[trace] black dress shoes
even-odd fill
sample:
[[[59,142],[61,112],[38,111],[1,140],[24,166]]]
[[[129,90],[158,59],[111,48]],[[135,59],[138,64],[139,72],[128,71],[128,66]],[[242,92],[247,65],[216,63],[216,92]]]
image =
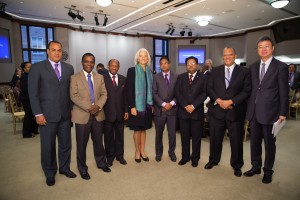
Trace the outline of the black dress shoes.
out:
[[[111,169],[107,166],[103,166],[105,167],[98,167],[98,168],[103,170],[103,171],[107,173],[111,172]]]
[[[268,174],[264,174],[262,181],[262,183],[267,184],[271,183],[272,181],[272,175]]]
[[[204,168],[207,169],[212,169],[213,167],[217,165],[217,164],[212,163],[214,162],[208,162],[205,166]]]
[[[171,155],[170,154],[170,158],[172,162],[176,162],[177,160],[177,158],[175,154]]]
[[[107,162],[106,165],[108,167],[112,167],[113,163],[114,162]]]
[[[257,170],[249,169],[251,170],[246,171],[244,174],[244,176],[249,177],[251,177],[256,174],[261,174],[261,169]]]
[[[234,175],[237,177],[241,177],[242,176],[242,172],[241,169],[234,169]]]
[[[192,161],[192,165],[191,163],[192,167],[197,167],[198,166],[198,162],[196,161]]]
[[[119,159],[116,160],[120,162],[120,164],[125,165],[127,164],[127,161],[123,158]]]
[[[161,160],[161,156],[156,156],[155,160],[158,162],[162,161]]]
[[[143,160],[143,161],[148,162],[149,162],[149,158],[148,157],[144,157],[141,155],[140,155]]]
[[[80,172],[80,176],[81,174],[82,179],[89,180],[90,178],[90,176],[88,172]]]
[[[48,177],[50,178],[46,178],[46,184],[49,186],[53,186],[55,183],[55,178],[53,177]]]
[[[178,164],[179,165],[181,166],[186,164],[188,162],[186,161],[187,160],[181,159]]]
[[[61,171],[59,171],[59,173],[64,175],[69,178],[75,178],[76,176],[76,174],[70,170],[69,170],[65,172]]]

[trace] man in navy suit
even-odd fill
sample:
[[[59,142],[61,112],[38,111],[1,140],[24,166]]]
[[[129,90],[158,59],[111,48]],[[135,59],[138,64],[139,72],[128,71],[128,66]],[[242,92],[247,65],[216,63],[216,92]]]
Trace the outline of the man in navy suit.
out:
[[[177,111],[178,107],[177,106],[177,99],[176,101],[174,90],[177,78],[176,74],[170,71],[171,64],[168,57],[161,57],[160,62],[160,67],[162,72],[159,73],[154,76],[153,85],[154,112],[154,118],[156,134],[155,140],[156,158],[157,162],[161,161],[162,156],[163,152],[163,141],[162,141],[165,124],[167,124],[168,135],[169,141],[169,148],[168,153],[171,161],[176,162],[177,159],[175,154],[176,142],[176,131]]]
[[[235,49],[231,47],[225,47],[223,50],[223,65],[213,68],[208,79],[207,93],[210,98],[209,106],[210,116],[209,120],[210,134],[210,151],[209,162],[205,165],[205,169],[211,169],[220,162],[222,151],[222,144],[225,132],[228,128],[231,148],[231,156],[230,163],[234,171],[234,175],[238,177],[242,176],[241,168],[244,164],[243,157],[243,140],[245,116],[247,106],[246,101],[250,95],[251,89],[251,85],[250,74],[248,69],[235,64],[236,54]]]
[[[251,160],[252,168],[248,171],[244,173],[244,176],[250,177],[256,174],[260,174],[262,165],[262,139],[264,139],[265,151],[265,160],[263,169],[264,173],[262,181],[263,183],[267,184],[272,182],[273,166],[275,161],[276,147],[275,143],[276,139],[272,133],[273,123],[277,122],[282,123],[282,121],[286,120],[286,116],[288,112],[289,99],[288,68],[286,64],[278,60],[273,57],[274,44],[271,38],[267,36],[263,36],[258,40],[257,45],[258,54],[261,59],[253,63],[250,67],[252,83],[252,92],[248,104],[246,118],[250,121],[251,135]]]
[[[197,167],[200,158],[201,140],[201,136],[203,135],[204,113],[204,102],[207,96],[206,93],[206,77],[202,73],[198,71],[198,59],[192,56],[185,59],[186,66],[187,72],[180,75],[178,77],[175,88],[175,96],[177,100],[179,108],[178,109],[178,116],[180,128],[181,135],[182,153],[182,158],[178,164],[180,165],[184,165],[191,160],[192,162],[192,167]],[[192,137],[192,153],[190,156],[190,137]]]
[[[75,178],[77,175],[70,170],[71,150],[71,124],[70,120],[71,114],[71,103],[69,90],[70,84],[70,76],[74,74],[74,70],[72,66],[61,61],[62,57],[62,45],[56,41],[50,41],[47,48],[48,59],[37,63],[33,64],[30,70],[28,80],[28,89],[31,107],[37,123],[40,127],[41,153],[41,161],[43,170],[46,177],[46,183],[49,187],[55,184],[55,176],[57,172],[56,145],[56,136],[58,140],[58,151],[59,173],[63,174],[69,178]]]
[[[105,153],[106,151],[107,165],[112,166],[115,158],[123,165],[128,164],[124,158],[124,121],[128,119],[128,108],[126,103],[125,92],[125,86],[126,78],[118,73],[120,66],[119,61],[115,59],[111,59],[108,64],[108,73],[104,75],[104,79],[108,97],[107,101],[104,107],[105,114],[104,129]]]

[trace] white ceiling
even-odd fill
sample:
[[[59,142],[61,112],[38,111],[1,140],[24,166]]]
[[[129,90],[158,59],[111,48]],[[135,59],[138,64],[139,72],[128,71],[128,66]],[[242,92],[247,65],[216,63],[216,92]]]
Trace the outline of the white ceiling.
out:
[[[272,25],[279,21],[300,17],[300,0],[290,0],[290,3],[282,9],[275,9],[268,4],[269,0],[174,0],[164,4],[168,0],[114,0],[112,4],[108,7],[101,7],[92,0],[0,0],[0,2],[6,3],[6,13],[16,18],[27,20],[32,20],[66,24],[77,28],[81,26],[85,29],[95,29],[100,31],[111,32],[135,34],[147,34],[165,36],[170,36],[165,33],[168,28],[168,24],[172,23],[175,28],[173,36],[178,37],[183,28],[187,27],[186,33],[190,28],[194,36],[221,36],[235,34],[244,32],[248,30]],[[79,11],[84,12],[80,14],[86,19],[81,22],[77,19],[73,20],[68,15],[68,9],[64,7],[71,7],[73,4]],[[99,16],[100,27],[95,25],[94,16],[91,12],[99,12],[99,10],[104,11],[101,13],[109,15],[108,23],[106,27],[102,27],[104,16]],[[210,16],[211,20],[209,26],[201,27],[196,23],[199,16]],[[177,7],[173,7],[178,4],[189,1],[185,4]]]

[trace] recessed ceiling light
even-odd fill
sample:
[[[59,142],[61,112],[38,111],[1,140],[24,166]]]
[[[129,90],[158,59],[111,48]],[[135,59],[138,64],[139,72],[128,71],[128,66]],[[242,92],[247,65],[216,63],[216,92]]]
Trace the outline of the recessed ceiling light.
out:
[[[21,4],[25,2],[21,1],[20,4],[21,2]]]

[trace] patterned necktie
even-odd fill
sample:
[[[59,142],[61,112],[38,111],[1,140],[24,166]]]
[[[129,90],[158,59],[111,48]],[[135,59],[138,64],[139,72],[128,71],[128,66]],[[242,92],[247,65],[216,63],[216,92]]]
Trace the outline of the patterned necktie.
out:
[[[112,78],[113,85],[116,87],[117,85],[116,84],[115,77],[117,76],[113,75]]]
[[[260,84],[263,79],[265,74],[265,65],[267,64],[263,63],[262,64],[260,75]]]
[[[189,85],[191,85],[193,81],[193,75],[190,75],[189,80]]]
[[[169,83],[168,74],[165,74],[165,79],[164,77],[166,84],[168,90],[169,88]]]
[[[54,64],[55,68],[54,69],[58,79],[60,80],[61,78],[60,73],[58,69],[59,64],[57,63]]]
[[[93,84],[91,78],[91,74],[89,74],[87,75],[88,79],[88,85],[90,93],[90,97],[91,103],[94,103],[94,93]]]
[[[230,68],[228,67],[226,67],[226,71],[225,80],[226,88],[228,88],[230,81],[231,77],[230,76]]]

